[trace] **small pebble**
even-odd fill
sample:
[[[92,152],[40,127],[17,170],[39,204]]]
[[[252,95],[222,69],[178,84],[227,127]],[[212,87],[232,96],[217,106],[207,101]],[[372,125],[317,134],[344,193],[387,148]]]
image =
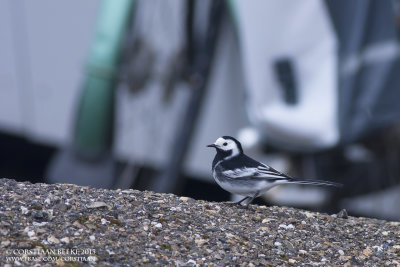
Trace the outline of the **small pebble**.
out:
[[[337,215],[338,218],[348,219],[348,214],[346,210],[347,209],[342,209]]]
[[[20,208],[23,215],[24,213],[24,215],[28,213],[29,212],[28,208],[24,207],[25,206],[20,206]]]

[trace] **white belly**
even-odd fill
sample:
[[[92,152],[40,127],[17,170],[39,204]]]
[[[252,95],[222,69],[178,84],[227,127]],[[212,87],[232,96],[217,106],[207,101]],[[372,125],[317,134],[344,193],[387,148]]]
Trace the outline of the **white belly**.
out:
[[[245,196],[253,197],[258,191],[259,193],[258,195],[262,194],[267,191],[273,187],[277,185],[282,184],[282,182],[277,181],[271,182],[267,182],[267,181],[255,178],[251,180],[247,183],[239,183],[235,184],[235,179],[225,180],[222,181],[215,178],[215,172],[213,172],[213,176],[218,185],[225,190],[231,193],[240,195]]]

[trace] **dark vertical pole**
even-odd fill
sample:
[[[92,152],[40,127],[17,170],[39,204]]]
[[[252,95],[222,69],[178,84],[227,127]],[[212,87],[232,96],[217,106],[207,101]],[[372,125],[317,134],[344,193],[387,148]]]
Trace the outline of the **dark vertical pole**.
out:
[[[183,184],[181,173],[183,162],[187,153],[192,136],[204,98],[207,88],[207,83],[215,50],[218,33],[223,12],[224,0],[212,0],[209,16],[208,27],[205,36],[195,36],[198,32],[193,29],[197,26],[193,24],[195,12],[195,0],[188,0],[188,10],[187,23],[191,23],[187,27],[187,48],[189,68],[189,83],[192,90],[192,94],[189,99],[185,113],[180,121],[181,125],[178,126],[172,146],[170,159],[161,174],[154,181],[154,183],[150,189],[159,192],[177,192],[178,188]]]

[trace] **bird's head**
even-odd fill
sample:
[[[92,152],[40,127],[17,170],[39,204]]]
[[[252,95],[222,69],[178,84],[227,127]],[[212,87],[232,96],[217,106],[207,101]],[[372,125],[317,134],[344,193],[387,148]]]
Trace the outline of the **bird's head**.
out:
[[[214,143],[207,146],[208,147],[214,147],[217,151],[217,153],[221,153],[227,156],[233,157],[242,153],[243,153],[242,147],[239,141],[232,137],[228,136],[223,136],[219,138],[214,142]]]

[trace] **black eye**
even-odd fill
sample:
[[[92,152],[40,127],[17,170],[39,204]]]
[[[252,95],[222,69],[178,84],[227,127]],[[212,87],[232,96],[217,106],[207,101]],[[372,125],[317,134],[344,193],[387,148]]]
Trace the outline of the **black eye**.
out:
[[[224,145],[222,146],[227,146],[227,142],[226,142],[222,144]]]

